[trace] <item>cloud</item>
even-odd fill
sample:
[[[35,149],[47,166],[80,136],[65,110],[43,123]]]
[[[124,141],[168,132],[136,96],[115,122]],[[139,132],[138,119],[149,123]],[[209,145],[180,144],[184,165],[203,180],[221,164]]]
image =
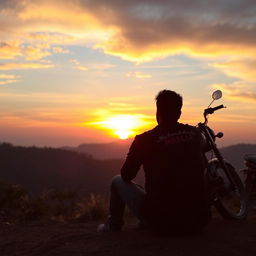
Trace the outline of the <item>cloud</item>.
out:
[[[94,64],[90,64],[89,67],[90,69],[101,70],[105,70],[110,69],[115,67],[117,66],[109,63],[96,63]]]
[[[206,24],[202,25],[198,24],[192,24],[189,20],[185,21],[181,18],[173,18],[171,17],[163,23],[159,22],[153,23],[149,21],[141,26],[134,23],[130,25],[130,30],[128,30],[129,25],[122,27],[122,31],[116,35],[109,41],[97,44],[95,48],[102,48],[106,53],[115,55],[128,60],[135,61],[149,61],[156,58],[162,58],[169,55],[184,54],[209,57],[234,55],[239,56],[255,56],[255,45],[252,41],[256,41],[256,28],[242,28],[238,26],[234,26],[227,24]]]
[[[100,102],[100,98],[98,101],[96,99],[92,99],[90,96],[82,94],[78,94],[52,93],[43,93],[27,92],[21,93],[15,92],[17,93],[11,92],[0,92],[0,98],[2,102],[6,99],[9,103],[12,100],[25,102],[38,103],[44,103],[47,107],[49,103],[53,103],[58,104],[65,106],[70,106],[70,104],[81,105],[81,104],[90,103],[90,104],[95,103],[96,105]]]
[[[256,103],[256,92],[255,88],[256,76],[255,71],[256,59],[248,58],[246,59],[226,61],[226,62],[212,64],[212,66],[221,70],[226,74],[231,77],[240,79],[232,84],[219,84],[213,86],[221,90],[222,90],[229,99],[248,103],[249,102]]]
[[[48,51],[42,50],[39,45],[39,47],[35,47],[30,46],[26,47],[24,51],[25,59],[28,60],[36,60],[44,58],[51,55],[52,54]]]
[[[84,71],[88,71],[89,70],[88,67],[80,65],[74,67],[76,68],[76,69]]]
[[[7,80],[1,81],[0,79],[0,85],[4,85],[12,83],[15,83],[19,81],[17,80]]]
[[[52,49],[54,53],[62,54],[66,54],[70,53],[70,51],[61,47],[53,47]]]
[[[69,61],[75,65],[80,65],[80,62],[79,61],[75,59],[72,59]]]
[[[88,71],[90,69],[86,66],[81,65],[79,61],[75,59],[71,59],[70,61],[73,65],[74,64],[73,68],[76,69],[84,71]]]
[[[17,77],[15,75],[5,74],[0,74],[0,79],[14,79]]]
[[[13,59],[17,57],[22,56],[22,53],[20,45],[20,41],[10,41],[8,42],[0,42],[0,59]]]
[[[19,76],[17,76],[9,74],[0,74],[0,85],[4,85],[18,82],[19,80],[18,81]]]
[[[85,70],[83,71],[92,70],[105,70],[110,69],[115,67],[115,65],[108,63],[95,63],[91,64],[84,66],[86,65],[81,65],[81,64],[78,60],[74,59],[70,59],[72,60],[68,60],[74,65],[73,68],[80,70]]]
[[[246,1],[246,3],[239,4],[229,1],[214,1],[214,3],[199,1],[193,1],[193,5],[190,1],[129,1],[129,4],[122,1],[95,2],[95,4],[89,1],[93,11],[97,14],[101,13],[101,19],[118,28],[117,31],[110,40],[97,44],[96,48],[102,48],[106,53],[115,55],[133,61],[146,61],[167,56],[181,53],[204,56],[228,55],[232,54],[239,55],[255,55],[255,49],[256,29],[253,20],[253,10],[255,10],[256,4],[252,2]],[[109,13],[115,18],[109,18]],[[107,10],[104,16],[103,10]]]
[[[59,126],[59,125],[74,126],[80,127],[83,122],[93,120],[97,117],[99,117],[99,110],[96,116],[95,112],[101,108],[106,113],[115,113],[117,112],[116,108],[120,107],[120,102],[116,105],[109,104],[109,102],[113,102],[112,99],[107,99],[103,100],[99,98],[92,97],[89,95],[73,93],[45,93],[23,92],[24,93],[16,92],[0,92],[0,99],[3,106],[5,106],[5,111],[1,113],[1,120],[2,122],[6,121],[8,124],[12,123],[17,125],[18,124],[22,126],[31,126],[38,125],[42,127],[50,125]],[[14,105],[23,107],[17,108]],[[130,112],[128,108],[126,112]]]
[[[42,69],[51,68],[55,66],[52,64],[33,63],[0,63],[0,70],[15,70],[32,69]]]
[[[239,101],[249,103],[247,102],[251,102],[255,103],[256,101],[256,91],[249,88],[247,85],[240,82],[235,82],[235,83],[228,85],[230,84],[216,84],[212,85],[213,88],[222,90],[224,93],[225,97],[230,98],[228,99]]]
[[[229,76],[234,77],[235,77],[248,81],[256,82],[256,74],[255,69],[256,63],[256,59],[241,59],[243,60],[227,61],[229,62],[217,63],[213,64],[212,66],[220,69]]]
[[[134,71],[136,72],[129,72],[125,75],[128,77],[134,77],[139,79],[152,78],[152,75],[151,74],[147,74],[142,72]]]
[[[31,32],[29,33],[23,34],[23,37],[33,41],[40,42],[45,42],[45,43],[61,45],[73,43],[78,39],[74,36],[65,34],[58,32]]]
[[[23,31],[30,34],[30,39],[46,38],[47,36],[39,33],[46,30],[48,34],[48,41],[52,43],[51,33],[58,33],[74,39],[71,43],[84,43],[93,47],[102,49],[107,54],[111,54],[132,61],[149,61],[153,59],[182,53],[199,56],[221,56],[225,55],[248,56],[256,56],[256,27],[255,22],[256,2],[251,0],[238,1],[222,0],[211,1],[165,0],[154,1],[138,0],[120,1],[112,0],[104,1],[92,0],[82,1],[70,0],[62,1],[58,0],[46,1],[33,0],[23,1],[13,0],[4,4],[1,13],[3,18],[0,20],[6,31]],[[3,35],[5,30],[1,29]]]
[[[64,47],[56,46],[49,38],[49,41],[41,41],[37,40],[33,43],[29,44],[23,41],[9,41],[1,42],[0,45],[0,59],[13,59],[22,58],[25,60],[39,60],[56,53],[59,54],[65,54],[70,53],[69,50],[62,48]],[[55,40],[54,38],[53,41]]]

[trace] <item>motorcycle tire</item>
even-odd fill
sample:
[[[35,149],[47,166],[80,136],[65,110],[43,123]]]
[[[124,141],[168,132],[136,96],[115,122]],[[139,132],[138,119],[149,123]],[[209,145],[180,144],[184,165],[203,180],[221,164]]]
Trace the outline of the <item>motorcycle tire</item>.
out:
[[[253,201],[254,203],[256,200],[256,180],[255,173],[253,172],[248,172],[248,174],[245,180],[245,189],[247,198],[247,202],[248,212],[254,205]]]
[[[222,217],[226,219],[235,220],[242,220],[246,218],[248,213],[248,202],[245,189],[243,184],[238,174],[235,169],[231,164],[226,161],[224,161],[226,168],[233,180],[233,182],[228,178],[225,171],[221,164],[216,158],[210,161],[208,166],[210,174],[211,180],[213,179],[215,180],[214,195],[213,203],[216,208]]]

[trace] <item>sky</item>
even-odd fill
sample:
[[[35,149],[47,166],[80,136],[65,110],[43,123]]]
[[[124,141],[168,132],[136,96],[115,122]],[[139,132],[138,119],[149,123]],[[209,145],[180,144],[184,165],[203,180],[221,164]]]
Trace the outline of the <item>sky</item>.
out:
[[[74,146],[83,143],[94,143],[109,142],[134,136],[155,126],[155,96],[160,90],[167,89],[174,90],[183,96],[184,105],[180,121],[194,125],[203,120],[203,109],[207,107],[211,101],[211,95],[214,90],[222,90],[224,96],[212,105],[224,104],[227,108],[220,110],[210,117],[209,126],[216,130],[224,132],[224,136],[219,143],[222,146],[238,143],[256,143],[256,0],[193,0],[128,0],[0,0],[0,141],[20,145],[52,146],[57,147],[67,145]]]

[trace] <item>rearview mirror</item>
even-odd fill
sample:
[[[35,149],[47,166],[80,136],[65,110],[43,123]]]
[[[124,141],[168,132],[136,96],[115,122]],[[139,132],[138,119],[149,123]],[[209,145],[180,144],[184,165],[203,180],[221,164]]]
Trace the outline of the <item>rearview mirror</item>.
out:
[[[217,90],[213,92],[212,96],[213,100],[217,100],[221,98],[222,96],[222,91],[221,90]]]

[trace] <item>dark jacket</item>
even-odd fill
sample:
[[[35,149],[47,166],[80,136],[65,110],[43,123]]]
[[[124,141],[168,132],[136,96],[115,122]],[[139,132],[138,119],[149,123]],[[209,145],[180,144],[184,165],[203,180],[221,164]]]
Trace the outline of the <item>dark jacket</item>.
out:
[[[203,226],[209,221],[210,211],[205,183],[205,167],[201,147],[201,135],[197,128],[179,123],[177,123],[170,128],[158,126],[153,129],[135,137],[121,171],[122,178],[126,181],[133,180],[142,164],[145,174],[145,184],[146,196],[141,210],[144,218],[151,226],[158,228],[160,227],[173,228],[177,227],[178,229],[190,227],[199,227]]]

